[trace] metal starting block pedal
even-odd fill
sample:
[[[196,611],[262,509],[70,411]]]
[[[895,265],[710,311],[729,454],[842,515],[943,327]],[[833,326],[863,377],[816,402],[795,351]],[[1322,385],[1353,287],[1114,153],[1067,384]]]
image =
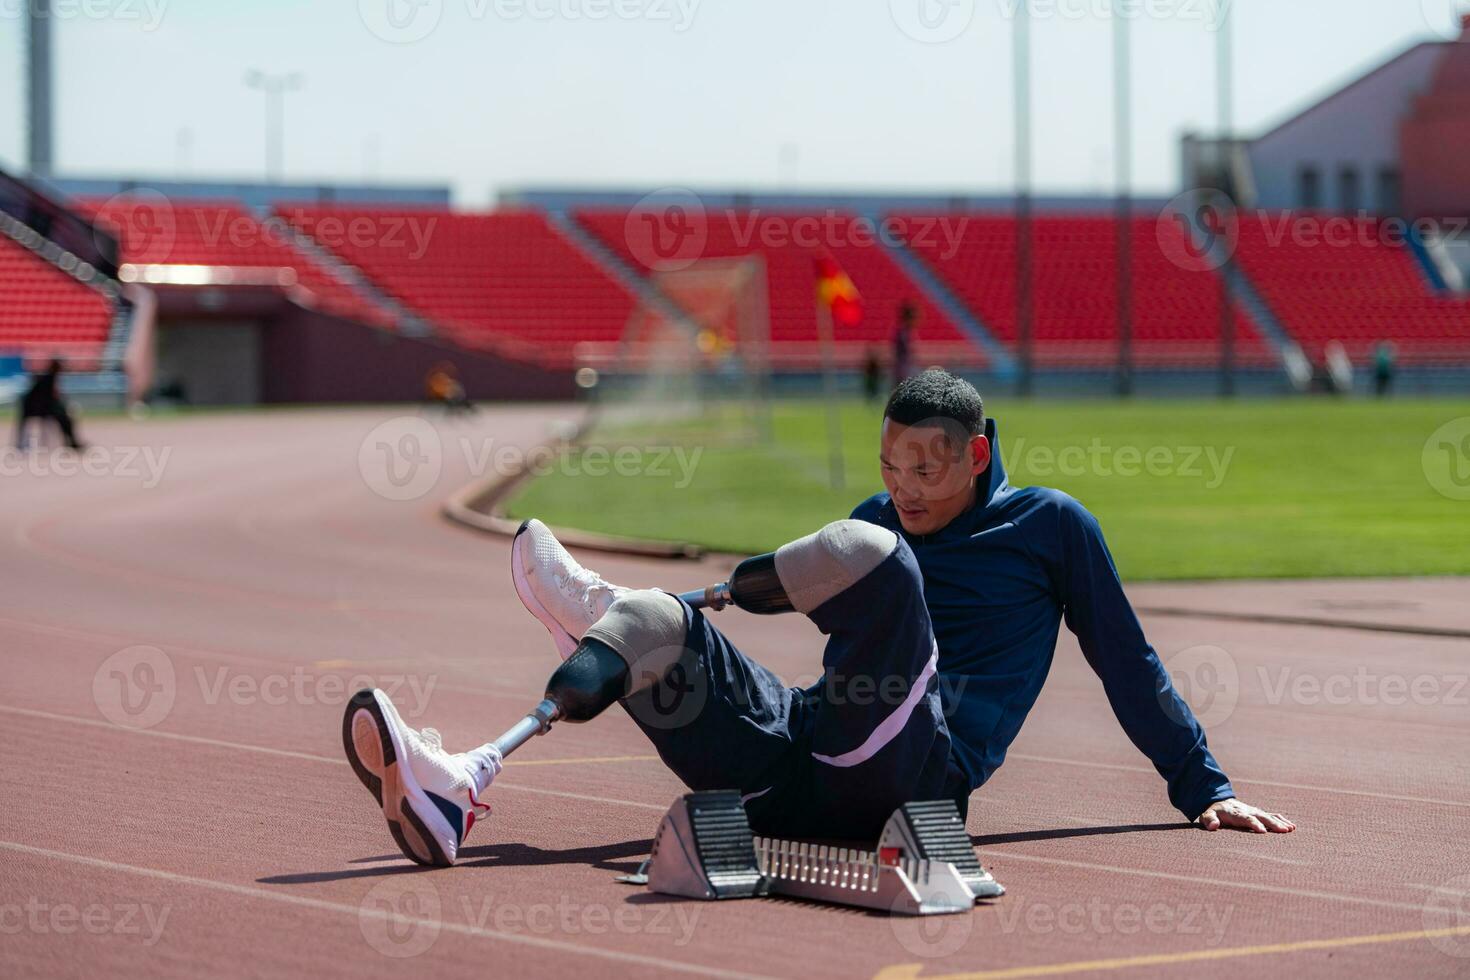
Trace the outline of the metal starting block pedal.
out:
[[[1001,896],[1005,891],[980,865],[953,800],[905,804],[887,821],[876,850],[865,850],[754,836],[737,791],[690,793],[676,800],[659,825],[644,874],[624,879],[664,894],[708,900],[780,895],[872,909],[902,915],[944,914],[969,911],[977,899]]]

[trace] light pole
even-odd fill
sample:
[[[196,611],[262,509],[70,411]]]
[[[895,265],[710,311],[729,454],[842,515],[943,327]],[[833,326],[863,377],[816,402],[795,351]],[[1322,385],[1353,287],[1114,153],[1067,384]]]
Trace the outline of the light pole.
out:
[[[243,82],[249,87],[264,92],[266,103],[266,172],[268,181],[279,183],[282,177],[284,132],[283,115],[284,94],[302,88],[303,80],[300,73],[271,74],[257,70],[248,71]]]
[[[1032,119],[1030,25],[1029,0],[1020,0],[1016,7],[1013,40],[1014,93],[1015,101],[1015,133],[1017,328],[1019,355],[1018,395],[1029,397],[1033,390],[1033,342],[1034,312],[1032,283],[1033,273],[1032,200]]]
[[[1133,7],[1129,0],[1119,0],[1113,10],[1114,56],[1114,105],[1117,199],[1116,316],[1118,335],[1118,394],[1125,397],[1133,393],[1133,324],[1132,233],[1133,223],[1131,195],[1132,167],[1131,73],[1132,65],[1130,32]]]
[[[1221,17],[1217,30],[1217,104],[1221,166],[1221,202],[1227,213],[1219,217],[1227,227],[1236,220],[1235,189],[1232,178],[1234,150],[1233,137],[1233,57],[1230,5],[1221,7]],[[1220,310],[1221,357],[1220,388],[1222,396],[1231,398],[1236,392],[1235,364],[1235,315],[1231,284],[1232,263],[1228,258],[1219,270],[1221,295]]]

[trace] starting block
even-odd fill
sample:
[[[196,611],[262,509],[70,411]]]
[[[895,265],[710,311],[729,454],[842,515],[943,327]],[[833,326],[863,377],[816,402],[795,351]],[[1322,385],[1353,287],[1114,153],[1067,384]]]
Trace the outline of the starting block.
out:
[[[660,823],[644,871],[623,880],[648,886],[653,892],[705,900],[717,900],[777,895],[867,908],[902,915],[930,915],[969,911],[977,900],[1004,895],[1004,888],[980,865],[953,800],[906,803],[887,822],[874,851],[754,836],[737,791],[689,793],[676,801]]]

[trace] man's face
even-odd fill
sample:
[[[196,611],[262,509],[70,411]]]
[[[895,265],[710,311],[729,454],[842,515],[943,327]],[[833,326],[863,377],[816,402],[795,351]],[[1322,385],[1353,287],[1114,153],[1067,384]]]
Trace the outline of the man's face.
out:
[[[913,535],[931,534],[944,528],[975,502],[975,478],[988,467],[990,460],[989,442],[983,435],[971,437],[939,422],[906,426],[885,418],[880,438],[880,460],[883,482],[895,506],[903,529]]]

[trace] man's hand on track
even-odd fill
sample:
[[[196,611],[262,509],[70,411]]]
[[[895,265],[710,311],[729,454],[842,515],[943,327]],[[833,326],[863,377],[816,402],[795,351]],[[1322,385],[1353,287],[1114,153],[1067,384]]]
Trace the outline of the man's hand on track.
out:
[[[1245,830],[1255,833],[1288,833],[1293,831],[1296,825],[1282,814],[1268,812],[1234,798],[1218,802],[1212,805],[1198,817],[1196,822],[1206,831],[1214,831],[1224,828]]]

